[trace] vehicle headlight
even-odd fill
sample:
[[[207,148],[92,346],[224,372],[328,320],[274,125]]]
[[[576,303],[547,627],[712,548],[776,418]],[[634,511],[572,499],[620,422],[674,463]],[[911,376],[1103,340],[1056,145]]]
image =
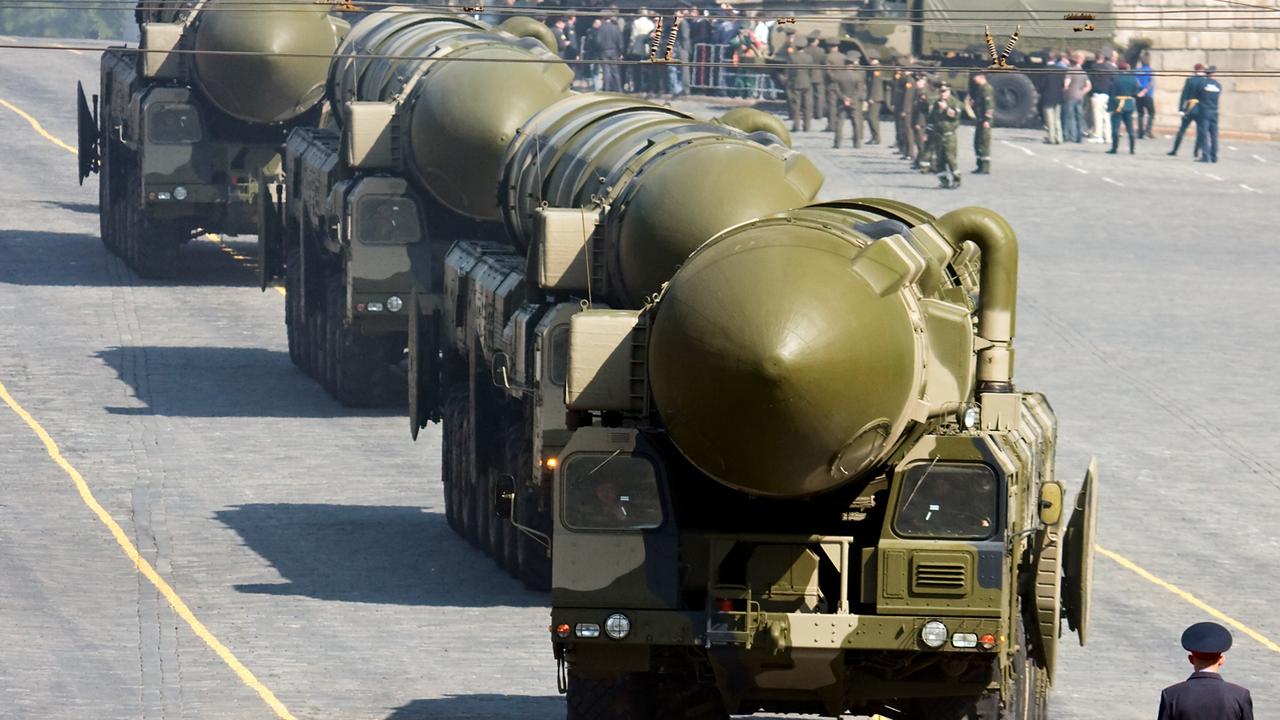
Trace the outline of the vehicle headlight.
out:
[[[392,312],[399,312],[403,307],[403,300],[398,296],[390,296],[386,301],[386,309]]]
[[[605,632],[611,639],[620,640],[626,638],[629,634],[631,630],[631,623],[628,617],[621,613],[614,613],[607,618],[605,624]]]
[[[942,647],[948,640],[949,633],[947,628],[941,621],[933,620],[928,622],[922,627],[920,635],[922,641],[927,647],[935,649]]]
[[[600,625],[593,623],[578,623],[575,627],[575,636],[585,638],[594,638],[599,637],[600,631]]]
[[[183,186],[178,186],[174,188],[172,195],[174,199],[181,201],[185,200],[188,196],[188,190]]]

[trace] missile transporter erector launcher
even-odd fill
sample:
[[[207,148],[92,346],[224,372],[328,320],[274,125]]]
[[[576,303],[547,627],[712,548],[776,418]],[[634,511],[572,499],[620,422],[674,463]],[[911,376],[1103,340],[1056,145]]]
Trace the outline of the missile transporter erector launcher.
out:
[[[346,29],[346,22],[328,15],[324,7],[302,0],[273,1],[260,6],[224,0],[169,0],[140,3],[135,13],[141,37],[139,49],[111,48],[102,54],[100,95],[95,96],[92,110],[81,87],[78,96],[80,178],[99,172],[101,234],[103,242],[143,277],[160,278],[175,274],[179,246],[197,233],[253,234],[258,230],[261,177],[278,174],[280,148],[290,127],[318,123],[328,59]]]
[[[1097,479],[1092,465],[1067,521],[1063,486],[1055,477],[1056,418],[1042,395],[1017,391],[1011,380],[1018,244],[1011,228],[991,210],[967,208],[936,217],[896,201],[861,199],[807,206],[730,227],[693,253],[650,305],[638,311],[583,310],[569,322],[566,391],[573,430],[551,463],[552,639],[573,718],[718,718],[757,711],[878,714],[894,718],[1045,718],[1062,617],[1084,642],[1087,627]]]

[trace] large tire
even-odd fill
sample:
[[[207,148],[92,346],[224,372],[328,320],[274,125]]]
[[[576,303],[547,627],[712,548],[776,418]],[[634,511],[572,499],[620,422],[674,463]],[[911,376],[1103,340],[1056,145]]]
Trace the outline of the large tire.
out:
[[[568,673],[567,704],[567,720],[658,720],[652,705],[654,699],[653,684],[649,675],[637,673],[625,674],[616,679],[608,680],[599,680],[582,677],[571,668]]]
[[[1015,72],[993,72],[986,74],[993,89],[995,97],[994,124],[998,127],[1024,127],[1035,115],[1039,96],[1031,79],[1023,73]]]
[[[177,273],[177,267],[179,243],[178,230],[170,224],[154,222],[149,218],[145,208],[138,204],[136,198],[126,197],[122,203],[128,215],[127,232],[124,240],[126,261],[138,276],[147,279],[172,279]],[[127,191],[140,183],[136,161],[130,164],[129,180],[126,184],[126,195],[133,195]]]
[[[99,203],[100,237],[105,247],[113,253],[118,254],[119,222],[117,209],[120,205],[120,182],[113,182],[112,175],[120,170],[116,157],[118,153],[115,141],[104,131],[101,136],[102,153],[99,171]]]
[[[404,389],[390,363],[398,336],[365,334],[346,323],[346,295],[342,277],[335,274],[329,278],[326,309],[329,325],[329,361],[328,372],[333,395],[347,407],[385,407],[403,403]]]
[[[459,518],[459,507],[456,490],[460,480],[460,454],[458,449],[462,440],[460,431],[461,415],[465,406],[465,391],[457,385],[452,385],[446,392],[443,405],[441,469],[446,518],[449,525],[457,534],[462,535],[462,528]]]
[[[301,265],[301,255],[299,247],[295,244],[289,247],[286,258],[285,281],[285,318],[290,359],[296,366],[305,370],[305,323],[302,317],[301,298],[301,279],[299,273]]]

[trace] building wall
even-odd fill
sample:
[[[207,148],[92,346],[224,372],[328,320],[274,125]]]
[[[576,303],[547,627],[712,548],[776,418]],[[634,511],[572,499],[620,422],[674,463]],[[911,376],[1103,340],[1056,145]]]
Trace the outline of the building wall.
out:
[[[1152,43],[1152,67],[1157,70],[1189,70],[1197,63],[1216,66],[1220,74],[1235,70],[1271,70],[1280,75],[1280,7],[1280,0],[1250,0],[1250,4],[1272,9],[1251,10],[1237,5],[1199,0],[1114,0],[1115,10],[1184,10],[1199,8],[1227,9],[1234,12],[1192,12],[1151,19],[1122,19],[1117,22],[1116,42],[1121,48],[1136,40],[1146,40]],[[1224,91],[1221,104],[1220,125],[1223,130],[1262,133],[1280,138],[1280,77],[1218,77]],[[1179,122],[1178,102],[1183,78],[1161,77],[1157,79],[1156,107],[1158,125],[1175,125]]]

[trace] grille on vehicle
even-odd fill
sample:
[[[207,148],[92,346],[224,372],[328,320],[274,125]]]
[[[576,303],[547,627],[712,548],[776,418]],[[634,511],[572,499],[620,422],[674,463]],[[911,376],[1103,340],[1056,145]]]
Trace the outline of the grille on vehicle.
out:
[[[963,590],[966,585],[966,565],[958,563],[915,563],[913,569],[912,582],[913,590],[917,592],[942,591],[952,591]]]

